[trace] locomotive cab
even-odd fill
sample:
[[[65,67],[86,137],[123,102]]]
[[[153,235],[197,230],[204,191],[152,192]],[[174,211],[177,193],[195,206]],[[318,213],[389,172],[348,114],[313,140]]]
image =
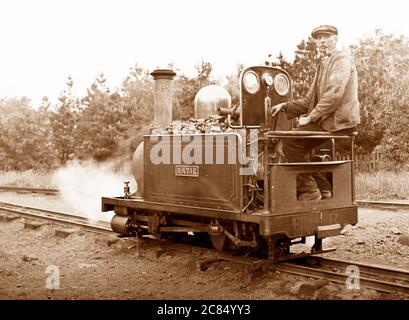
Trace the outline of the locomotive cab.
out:
[[[298,256],[290,253],[290,246],[314,235],[315,241],[310,253],[323,253],[322,238],[338,235],[345,225],[357,223],[357,207],[354,197],[354,175],[353,160],[334,161],[335,143],[340,139],[348,139],[351,143],[352,160],[354,136],[342,136],[324,132],[291,131],[295,124],[282,113],[275,117],[271,116],[271,107],[292,98],[292,85],[290,76],[283,69],[267,66],[253,66],[242,71],[240,78],[240,103],[238,107],[231,108],[229,99],[222,90],[214,88],[206,93],[217,92],[216,98],[206,99],[205,110],[207,114],[215,112],[215,117],[223,130],[208,130],[190,131],[190,124],[201,125],[207,121],[195,120],[180,131],[180,123],[172,127],[173,132],[154,132],[144,136],[144,141],[136,150],[133,160],[134,175],[139,189],[133,194],[126,192],[124,197],[102,198],[102,211],[116,211],[111,223],[114,231],[123,235],[150,234],[159,237],[190,233],[206,235],[217,250],[236,250],[261,254],[277,261]],[[311,155],[311,163],[286,163],[280,148],[282,139],[298,138],[325,139],[331,142],[330,153]],[[304,173],[327,176],[332,188],[332,197],[317,202],[297,200],[297,176]],[[195,111],[199,110],[203,99],[196,98]],[[162,94],[165,86],[161,85]]]

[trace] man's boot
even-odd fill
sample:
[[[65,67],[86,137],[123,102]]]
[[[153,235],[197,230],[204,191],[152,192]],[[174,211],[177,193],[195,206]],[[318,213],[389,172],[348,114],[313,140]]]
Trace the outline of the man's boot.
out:
[[[297,177],[297,200],[302,201],[314,201],[318,202],[322,198],[321,193],[318,187],[316,182],[311,174],[307,174],[303,173],[305,174],[299,174]]]
[[[322,199],[328,199],[332,197],[332,193],[331,190],[332,190],[331,186],[329,182],[324,175],[325,174],[319,173],[314,173],[313,176],[317,184],[322,196]]]

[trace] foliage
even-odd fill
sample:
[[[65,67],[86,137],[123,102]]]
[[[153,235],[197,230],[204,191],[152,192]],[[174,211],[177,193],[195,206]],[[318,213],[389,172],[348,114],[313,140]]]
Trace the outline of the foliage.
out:
[[[62,166],[70,160],[74,158],[76,145],[75,138],[75,132],[78,121],[79,102],[78,99],[73,96],[72,91],[74,83],[71,77],[68,77],[66,83],[67,87],[61,94],[58,99],[59,101],[57,108],[51,115],[51,124],[54,142],[59,162]]]
[[[225,87],[231,96],[232,100],[232,107],[233,107],[237,106],[240,102],[239,82],[241,73],[245,67],[241,64],[240,63],[237,67],[236,72],[232,74],[226,76],[227,85]]]
[[[385,35],[381,30],[376,30],[375,34],[362,39],[357,46],[352,46],[351,49],[357,66],[359,81],[359,99],[361,103],[361,135],[357,141],[365,153],[374,150],[384,155],[393,166],[409,160],[409,134],[406,129],[408,116],[409,100],[409,40],[402,36],[398,38],[391,35]]]
[[[106,79],[102,73],[95,80],[87,91],[87,96],[82,99],[82,110],[78,118],[78,125],[74,136],[75,140],[79,142],[76,147],[75,153],[79,159],[87,159],[92,158],[98,160],[104,160],[112,154],[116,146],[116,132],[115,127],[117,106],[119,102],[118,95],[110,95],[108,89],[105,84]]]
[[[194,100],[197,93],[201,88],[208,85],[213,83],[210,78],[213,68],[211,63],[203,60],[198,64],[196,65],[197,77],[195,78],[190,78],[182,74],[177,76],[175,80],[175,91],[173,103],[173,120],[187,120],[190,118],[194,117]]]
[[[173,108],[173,120],[187,120],[194,117],[194,99],[196,94],[199,90],[199,83],[194,79],[192,79],[182,74],[177,76],[175,80],[175,90]]]
[[[106,80],[102,74],[97,78],[88,90],[88,94],[83,100],[83,109],[79,116],[76,140],[79,142],[76,151],[78,159],[87,159],[92,158],[99,161],[105,160],[119,154],[129,157],[135,149],[138,142],[141,140],[142,130],[145,124],[149,123],[152,119],[153,111],[153,86],[148,74],[140,68],[134,66],[130,71],[129,75],[122,84],[121,94],[117,92],[110,93],[105,84]]]
[[[129,70],[131,71],[123,83],[120,94],[121,98],[121,106],[122,114],[118,115],[124,117],[118,120],[121,124],[119,128],[118,147],[116,156],[123,156],[127,157],[133,154],[137,146],[142,140],[142,135],[147,132],[153,120],[154,100],[154,85],[153,80],[148,71],[141,68],[136,65]]]
[[[281,68],[287,71],[292,79],[293,91],[293,99],[299,99],[305,97],[313,81],[316,69],[320,61],[314,40],[310,37],[306,42],[303,40],[298,44],[295,53],[294,61],[291,63],[287,62],[281,52],[277,58],[278,62],[274,62],[273,65]]]
[[[149,73],[136,65],[130,69],[129,74],[122,84],[121,93],[123,103],[128,106],[127,107],[128,116],[137,121],[136,126],[142,128],[143,124],[151,122],[153,120],[154,92],[154,86],[152,78]]]
[[[1,99],[0,104],[0,170],[16,170],[20,171],[34,169],[48,169],[55,166],[55,150],[50,129],[50,119],[47,111],[43,109],[36,111],[30,108],[29,104],[29,100],[24,97],[23,98]]]

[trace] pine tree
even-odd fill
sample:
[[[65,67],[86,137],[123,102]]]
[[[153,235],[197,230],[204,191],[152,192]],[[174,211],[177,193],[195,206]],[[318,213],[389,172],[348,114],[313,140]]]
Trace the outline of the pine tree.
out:
[[[72,78],[68,76],[66,83],[66,88],[60,95],[58,99],[59,102],[55,111],[51,117],[51,124],[53,135],[54,144],[56,148],[59,161],[60,164],[64,165],[70,160],[74,158],[76,145],[75,142],[75,132],[78,121],[79,101],[73,95],[72,91],[74,83]]]

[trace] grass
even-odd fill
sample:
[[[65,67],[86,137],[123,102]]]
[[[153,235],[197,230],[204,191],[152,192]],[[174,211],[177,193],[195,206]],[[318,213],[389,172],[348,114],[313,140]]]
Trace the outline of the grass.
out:
[[[24,172],[16,171],[0,171],[0,186],[24,187],[41,188],[56,188],[56,186],[52,185],[51,179],[52,181],[53,172],[44,172],[38,171],[31,170],[27,171],[22,171]]]
[[[380,172],[367,173],[361,172],[356,174],[355,184],[356,190],[356,199],[363,200],[390,200],[409,199],[409,172],[401,172],[401,173],[385,171],[378,171]]]
[[[357,172],[355,181],[356,191],[356,199],[363,200],[386,200],[409,199],[409,172],[395,173],[397,172],[378,171],[380,172],[369,173]],[[57,188],[52,183],[53,172],[42,172],[30,170],[30,171],[21,172],[15,171],[0,171],[0,186],[13,186],[22,187],[45,188]]]

